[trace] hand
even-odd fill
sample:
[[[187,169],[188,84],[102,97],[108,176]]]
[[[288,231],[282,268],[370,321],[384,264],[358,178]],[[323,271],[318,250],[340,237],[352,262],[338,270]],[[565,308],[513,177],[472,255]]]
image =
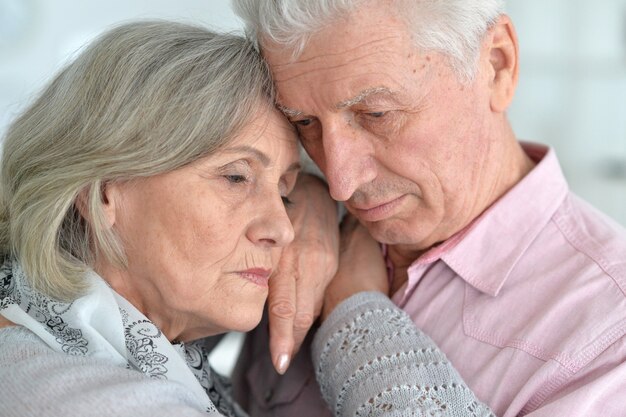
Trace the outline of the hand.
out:
[[[298,351],[308,331],[320,313],[326,287],[335,274],[338,262],[339,234],[336,203],[330,198],[326,185],[319,178],[306,174],[301,174],[294,190],[289,197],[294,204],[287,210],[295,231],[295,239],[283,252],[277,270],[270,279],[268,302],[270,334],[270,350],[274,366],[281,375],[285,372],[293,355]]]
[[[359,223],[353,216],[347,215],[344,219],[341,226],[340,251],[339,267],[335,276],[326,290],[321,317],[324,321],[338,304],[356,293],[364,291],[378,291],[388,295],[389,291],[389,282],[386,267],[380,246],[370,235],[366,228]]]

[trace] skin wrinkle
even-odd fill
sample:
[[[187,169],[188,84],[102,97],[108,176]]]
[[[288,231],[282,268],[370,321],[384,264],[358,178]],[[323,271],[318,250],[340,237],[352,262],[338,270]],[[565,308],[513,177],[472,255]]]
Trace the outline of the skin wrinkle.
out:
[[[334,53],[330,52],[322,54],[306,59],[297,59],[297,63],[308,63],[315,60],[320,59],[328,58],[340,55],[346,52],[351,52],[359,50],[363,46],[367,46],[371,44],[383,42],[397,38],[397,35],[390,35],[388,37],[357,45],[342,52],[338,52]],[[296,62],[291,62],[283,64],[278,64],[271,69],[279,69],[282,67],[286,67]],[[263,45],[263,50],[267,50],[267,48],[271,48],[273,46],[271,44],[268,46]],[[279,49],[280,50],[284,49],[281,46]],[[382,33],[382,31],[379,32]]]
[[[386,42],[377,41],[369,43],[373,44],[380,43],[384,45],[380,48],[374,48],[376,53],[367,52],[352,58],[351,62],[330,66],[327,65],[327,58],[331,57],[334,55],[341,55],[344,53],[331,54],[318,56],[309,60],[298,61],[290,64],[277,65],[272,68],[272,73],[276,83],[292,81],[292,80],[300,77],[300,76],[321,71],[340,70],[345,67],[349,67],[374,55],[378,55],[382,53],[386,53],[390,56],[398,55],[402,55],[402,52],[396,52],[393,48],[385,49]],[[309,68],[303,69],[302,73],[297,73],[290,77],[286,78],[281,78],[280,73],[286,69],[291,71],[293,68],[287,65],[298,65],[302,67],[306,66],[308,61],[316,61],[314,60],[320,61],[320,65],[313,68]],[[381,57],[381,62],[371,64],[373,67],[385,61]],[[345,52],[348,53],[352,50],[358,50],[354,48]]]
[[[368,208],[404,197],[392,216],[381,221],[362,221],[377,240],[394,245],[390,251],[414,261],[422,252],[448,238],[468,224],[505,191],[529,171],[532,165],[519,146],[502,111],[492,109],[493,100],[509,87],[501,83],[515,83],[515,79],[502,72],[505,82],[493,77],[497,74],[489,60],[491,44],[488,33],[482,46],[477,76],[470,82],[463,82],[451,66],[449,58],[440,53],[419,51],[404,24],[394,26],[392,35],[377,33],[376,28],[382,24],[387,28],[398,22],[394,13],[377,6],[357,11],[342,25],[334,24],[311,36],[300,58],[294,62],[288,55],[275,51],[266,51],[266,56],[275,74],[278,96],[282,105],[313,121],[309,127],[298,126],[302,134],[307,133],[315,140],[303,145],[327,176],[332,197],[346,202],[347,209],[359,218],[361,207]],[[355,97],[362,91],[382,86],[398,93],[400,102],[418,102],[413,113],[402,105],[392,111],[406,116],[384,126],[369,119],[360,120],[358,115],[371,111],[379,111],[379,103],[361,102],[357,105],[337,108],[337,104]],[[355,47],[353,39],[366,40]]]
[[[305,118],[314,117],[307,115],[305,111],[296,109],[292,109],[284,105],[279,103],[278,108],[289,118],[291,118],[305,115]],[[397,96],[401,96],[403,81],[392,80],[398,87],[398,91],[394,91],[384,86],[374,87],[369,89],[382,89],[390,91],[390,94]],[[419,104],[413,106],[415,110],[413,111],[417,112],[424,101],[424,98],[429,92],[423,94],[421,98],[408,100],[419,103]],[[430,69],[423,74],[424,84],[425,84],[434,77]],[[322,82],[321,85],[331,84],[334,82],[353,79],[348,75],[347,77]],[[304,70],[302,73],[288,79],[293,81],[303,75],[307,75],[308,71]],[[427,62],[422,65],[423,70],[431,61],[431,57],[428,55],[424,58]],[[340,102],[334,106],[336,109],[340,109],[344,107],[351,107],[342,105],[342,102]],[[298,65],[308,60],[295,63],[292,65]],[[364,74],[370,76],[377,73],[366,73]],[[278,101],[280,102],[280,91],[278,91]],[[323,68],[324,72],[328,70],[328,68]],[[354,100],[349,98],[344,101]],[[276,83],[280,82],[277,78]],[[349,63],[345,65],[352,65]],[[389,74],[383,74],[386,76]],[[364,94],[362,92],[358,94]],[[405,111],[409,111],[406,108]]]
[[[282,248],[293,238],[293,229],[281,200],[294,186],[300,164],[294,129],[275,110],[258,117],[230,144],[215,153],[177,170],[136,181],[128,186],[119,183],[110,191],[119,204],[113,224],[128,250],[129,267],[123,271],[111,265],[99,265],[94,269],[158,326],[170,340],[188,341],[229,330],[245,331],[257,324],[267,297],[267,288],[246,280],[238,272],[252,268],[276,269]],[[233,182],[223,176],[242,175],[249,178],[243,182]]]
[[[324,67],[314,68],[303,72],[303,74],[297,74],[291,77],[285,78],[279,78],[277,72],[273,73],[276,82],[284,82],[291,81],[298,78],[303,75],[307,75],[311,73],[322,71],[326,71],[330,69],[339,70],[343,68],[351,65],[351,63],[344,64],[338,65],[334,67]],[[319,84],[329,84],[333,82],[338,80],[349,79],[349,77],[344,78],[339,78],[331,79],[325,82]],[[354,63],[369,58],[369,55],[365,55],[354,59]],[[375,66],[375,63],[372,65]]]

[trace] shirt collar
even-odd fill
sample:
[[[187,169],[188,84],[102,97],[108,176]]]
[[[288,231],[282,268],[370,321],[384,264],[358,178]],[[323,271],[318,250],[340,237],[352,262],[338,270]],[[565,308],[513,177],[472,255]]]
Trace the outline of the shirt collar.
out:
[[[412,264],[408,271],[410,277],[407,292],[420,280],[416,277],[411,277],[411,272],[420,266],[441,259],[463,279],[479,291],[496,297],[519,259],[548,222],[567,195],[568,187],[553,149],[539,144],[522,143],[523,149],[537,165],[518,183],[477,218],[468,226],[438,246],[425,253]]]

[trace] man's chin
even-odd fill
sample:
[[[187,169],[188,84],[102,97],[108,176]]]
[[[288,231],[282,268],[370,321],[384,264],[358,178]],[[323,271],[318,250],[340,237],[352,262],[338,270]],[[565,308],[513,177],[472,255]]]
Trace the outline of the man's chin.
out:
[[[378,242],[386,244],[397,244],[406,243],[407,238],[406,233],[398,223],[398,222],[393,219],[389,219],[373,222],[362,221],[360,218],[359,220],[368,230],[371,236]]]

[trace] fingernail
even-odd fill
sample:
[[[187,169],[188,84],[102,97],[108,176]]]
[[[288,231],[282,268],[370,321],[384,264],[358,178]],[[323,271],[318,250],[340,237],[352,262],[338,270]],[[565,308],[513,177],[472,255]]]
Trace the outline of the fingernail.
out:
[[[285,373],[288,367],[289,363],[289,355],[287,354],[280,354],[277,359],[277,369],[278,373],[282,375],[283,374]]]

